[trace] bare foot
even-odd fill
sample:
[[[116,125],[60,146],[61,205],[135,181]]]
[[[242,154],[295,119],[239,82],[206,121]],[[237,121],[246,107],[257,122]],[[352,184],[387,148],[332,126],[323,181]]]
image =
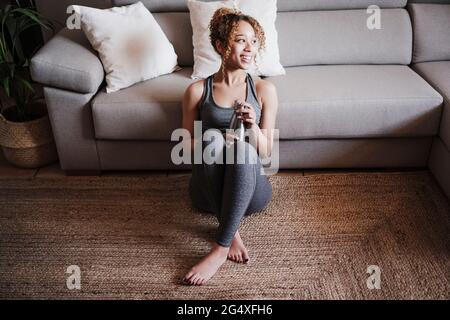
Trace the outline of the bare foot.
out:
[[[191,268],[184,278],[183,281],[188,284],[193,285],[202,285],[208,281],[218,270],[223,263],[227,260],[227,254],[230,248],[225,247],[215,244],[211,250],[204,258]]]
[[[228,253],[228,259],[238,263],[248,263],[249,261],[249,257],[248,252],[245,246],[244,245],[242,240],[238,231],[237,231],[233,239],[230,249]]]

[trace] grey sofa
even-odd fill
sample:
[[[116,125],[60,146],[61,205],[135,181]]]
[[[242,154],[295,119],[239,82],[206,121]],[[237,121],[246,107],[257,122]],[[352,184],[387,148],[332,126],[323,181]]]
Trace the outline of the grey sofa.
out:
[[[280,130],[280,168],[426,167],[429,163],[432,171],[450,197],[450,160],[449,61],[432,62],[428,60],[450,60],[450,47],[438,42],[449,38],[444,27],[450,17],[444,15],[450,6],[446,5],[444,10],[429,9],[423,4],[407,4],[407,0],[347,0],[325,1],[303,0],[278,0],[277,26],[281,59],[287,75],[265,78],[275,84],[278,90],[279,104],[277,126]],[[172,131],[181,125],[181,100],[186,87],[193,81],[190,77],[193,62],[192,31],[185,0],[155,1],[143,1],[155,17],[174,46],[179,59],[180,71],[143,82],[114,93],[106,94],[102,64],[82,32],[63,29],[46,44],[32,59],[31,68],[33,79],[43,85],[62,169],[69,174],[98,174],[101,170],[189,169],[189,165],[175,166],[170,159],[170,150],[177,143],[169,141]],[[366,25],[368,15],[365,8],[374,4],[381,7],[381,30],[369,30]],[[136,1],[116,0],[110,5],[125,5]],[[105,1],[92,1],[91,6],[105,7]],[[40,0],[37,5],[46,13],[46,0]]]
[[[422,4],[414,3],[407,6],[412,18],[414,29],[414,49],[412,68],[425,79],[443,96],[444,102],[440,126],[438,135],[433,138],[433,142],[429,160],[429,168],[450,198],[450,5],[444,5]]]

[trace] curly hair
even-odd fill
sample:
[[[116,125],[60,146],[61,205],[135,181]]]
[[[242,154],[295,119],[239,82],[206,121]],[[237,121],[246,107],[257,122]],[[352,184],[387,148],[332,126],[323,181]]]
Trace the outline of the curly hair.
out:
[[[231,53],[231,43],[237,31],[238,21],[247,21],[253,28],[259,44],[258,53],[265,49],[266,44],[264,31],[262,27],[256,19],[248,15],[246,15],[237,9],[223,7],[215,11],[213,16],[209,23],[210,37],[211,44],[216,52],[221,55],[216,46],[216,41],[219,40],[219,41],[225,49],[222,59],[226,61]],[[221,71],[224,74],[224,65],[222,62]],[[259,67],[255,57],[254,61],[257,68]]]

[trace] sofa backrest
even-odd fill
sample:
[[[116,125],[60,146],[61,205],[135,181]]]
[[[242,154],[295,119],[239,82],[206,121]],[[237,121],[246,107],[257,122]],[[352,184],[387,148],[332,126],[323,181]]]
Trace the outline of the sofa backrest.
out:
[[[281,62],[285,67],[292,66],[326,64],[410,64],[412,57],[412,27],[409,15],[405,8],[408,0],[277,0],[278,11],[276,25],[278,33]],[[151,11],[174,46],[181,66],[193,66],[192,30],[187,5],[187,0],[141,0]],[[383,9],[381,13],[381,29],[369,30],[366,24],[371,14],[365,11],[371,5],[376,5]],[[139,0],[98,0],[90,1],[84,0],[77,3],[93,6],[99,5],[103,7],[108,3],[112,6],[125,5],[137,2]],[[450,0],[429,0],[433,2],[449,2]],[[68,0],[59,0],[58,3],[64,2],[73,3]],[[36,0],[41,3],[47,0]],[[414,0],[423,2],[428,0]]]
[[[345,10],[311,11],[279,12],[276,21],[280,51],[281,62],[283,66],[315,65],[330,64],[409,64],[411,60],[412,44],[412,29],[410,19],[405,9],[382,9],[381,14],[381,29],[370,30],[367,26],[368,15],[365,9]]]
[[[406,65],[411,62],[412,50],[412,31],[411,22],[407,11],[402,7],[406,5],[406,0],[388,1],[383,0],[329,1],[291,1],[277,0],[278,11],[276,23],[281,62],[284,67],[294,66],[326,64],[402,64]],[[152,12],[173,45],[178,55],[180,66],[193,66],[192,30],[190,22],[188,9],[184,0],[167,0],[163,1],[146,1],[147,7]],[[367,26],[367,21],[370,16],[366,10],[370,4],[375,4],[382,8],[381,17],[381,29],[370,30]],[[137,1],[129,0],[113,0],[115,5],[126,5]],[[167,8],[176,12],[166,12]]]
[[[281,62],[284,67],[294,66],[326,64],[402,64],[406,65],[411,62],[412,48],[412,29],[409,15],[405,9],[386,9],[382,10],[380,30],[368,30],[366,23],[368,15],[365,10],[312,11],[302,11],[278,12],[276,23]],[[188,12],[158,12],[153,14],[175,49],[181,66],[193,66],[192,30]]]
[[[408,5],[408,9],[410,13],[413,22],[414,38],[413,63],[431,61],[450,60],[450,1],[447,1],[448,4],[425,4],[413,3]]]
[[[407,0],[277,0],[277,12],[298,11],[329,10],[352,9],[359,9],[366,8],[371,5],[377,5],[381,8],[397,8],[406,6]],[[166,12],[170,11],[183,12],[188,12],[187,0],[111,0],[114,6],[119,6],[132,4],[140,1],[152,12]],[[205,2],[217,1],[218,0],[199,0]]]
[[[409,0],[408,3],[408,4],[415,3],[420,3],[437,4],[450,4],[450,0]]]

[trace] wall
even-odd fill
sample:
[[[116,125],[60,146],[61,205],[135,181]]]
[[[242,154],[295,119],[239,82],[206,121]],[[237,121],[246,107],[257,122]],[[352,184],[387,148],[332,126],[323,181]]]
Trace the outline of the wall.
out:
[[[111,7],[111,0],[49,0],[35,0],[38,11],[48,18],[51,19],[54,24],[55,29],[55,33],[65,27],[66,21],[68,16],[66,13],[67,7],[73,4],[90,6],[91,7],[103,8],[107,8]],[[52,36],[52,32],[50,31],[43,30],[44,39],[47,41]]]

